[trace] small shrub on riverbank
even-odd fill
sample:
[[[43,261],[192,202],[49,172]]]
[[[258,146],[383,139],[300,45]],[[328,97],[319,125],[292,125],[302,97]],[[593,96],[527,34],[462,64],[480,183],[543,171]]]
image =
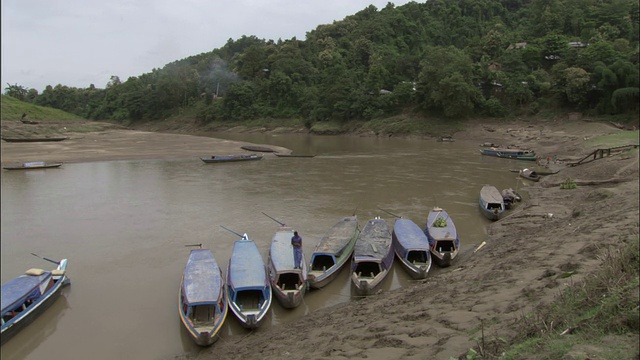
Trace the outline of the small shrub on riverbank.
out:
[[[560,184],[560,189],[573,189],[577,188],[577,186],[574,180],[570,178],[566,178],[564,182]]]

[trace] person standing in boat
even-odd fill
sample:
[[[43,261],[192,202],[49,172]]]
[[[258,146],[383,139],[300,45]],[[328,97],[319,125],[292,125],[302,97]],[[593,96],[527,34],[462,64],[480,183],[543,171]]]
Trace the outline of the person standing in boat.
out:
[[[294,235],[291,239],[291,243],[293,247],[294,251],[294,268],[299,269],[301,269],[302,249],[302,239],[299,235],[297,231],[294,231]]]

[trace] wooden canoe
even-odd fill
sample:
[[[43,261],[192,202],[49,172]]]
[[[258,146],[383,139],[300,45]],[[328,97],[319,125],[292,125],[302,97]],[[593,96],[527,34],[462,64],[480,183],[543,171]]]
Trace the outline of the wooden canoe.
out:
[[[316,246],[311,257],[308,275],[308,280],[311,288],[319,289],[323,287],[333,280],[351,257],[359,232],[358,222],[356,216],[342,218],[325,233]]]
[[[200,158],[203,162],[208,163],[217,163],[234,162],[245,161],[260,160],[264,157],[262,155],[252,154],[247,155],[243,154],[244,155],[215,155],[207,158],[203,157]]]
[[[39,269],[31,269],[25,274],[11,280],[1,286],[1,312],[2,320],[0,340],[2,345],[30,323],[54,303],[61,293],[63,287],[69,284],[70,282],[66,274],[67,259],[63,259],[58,264],[57,269],[50,271],[46,271]]]
[[[274,154],[278,157],[282,157],[299,158],[311,158],[315,157],[315,155],[311,155],[295,154],[282,154],[276,153]]]
[[[8,170],[27,170],[36,169],[57,168],[63,165],[61,164],[63,163],[56,163],[36,162],[26,162],[19,165],[13,166],[4,166],[3,169]]]
[[[481,211],[484,216],[491,220],[499,220],[503,215],[505,211],[505,206],[503,198],[501,192],[495,187],[491,185],[484,185],[480,192],[479,202],[479,206]]]
[[[243,326],[247,328],[254,329],[260,326],[266,317],[272,301],[272,291],[265,264],[255,242],[250,240],[245,233],[242,238],[235,241],[228,266],[227,279],[227,295],[229,307]]]
[[[62,141],[68,139],[68,137],[55,137],[33,138],[10,138],[2,137],[2,141],[3,140],[7,142],[53,142]]]
[[[244,145],[246,146],[241,146],[241,148],[248,151],[263,152],[269,153],[274,152],[274,150],[270,148],[266,147],[249,145]]]
[[[454,222],[446,211],[438,207],[434,207],[429,213],[425,227],[425,233],[428,239],[430,245],[430,249],[433,261],[440,267],[448,267],[458,254],[460,249],[460,243]]]
[[[268,268],[273,294],[283,307],[288,308],[295,308],[301,304],[308,287],[307,280],[307,265],[303,252],[301,264],[302,268],[300,269],[295,268],[294,250],[291,242],[294,232],[293,228],[282,225],[275,233],[272,240],[269,253]]]
[[[394,253],[392,245],[392,236],[388,225],[385,220],[379,218],[375,218],[368,221],[360,233],[356,242],[352,258],[351,269],[351,275],[352,285],[357,295],[369,295],[373,294],[385,278],[391,269],[394,258]]]
[[[392,237],[394,252],[402,265],[412,278],[417,279],[422,279],[426,278],[431,267],[432,263],[429,242],[423,230],[410,219],[400,218],[395,220]]]
[[[191,252],[184,271],[179,290],[178,309],[179,316],[190,337],[194,340],[197,345],[204,346],[212,345],[217,339],[217,335],[223,324],[228,312],[226,290],[222,273],[212,253],[207,249],[196,249]]]

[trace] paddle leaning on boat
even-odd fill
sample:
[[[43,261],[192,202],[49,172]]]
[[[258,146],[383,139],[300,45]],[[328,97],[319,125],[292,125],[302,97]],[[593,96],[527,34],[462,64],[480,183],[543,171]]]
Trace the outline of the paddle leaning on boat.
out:
[[[308,281],[311,288],[320,289],[336,278],[339,272],[347,262],[351,258],[359,232],[359,228],[356,215],[349,217],[344,217],[333,226],[325,233],[316,246],[311,257],[308,275]]]
[[[404,218],[397,218],[395,221],[392,236],[394,250],[396,255],[405,269],[413,279],[422,279],[426,278],[431,267],[432,263],[429,242],[423,230],[416,224],[412,220]]]
[[[227,279],[227,300],[229,307],[243,326],[252,329],[259,327],[265,319],[272,302],[272,291],[265,264],[259,251],[254,241],[248,238],[246,233],[242,235],[222,227],[241,237],[234,244],[228,266]]]
[[[227,315],[228,311],[225,283],[220,269],[212,253],[207,249],[193,249],[190,253],[182,278],[179,291],[178,311],[181,321],[191,337],[197,345],[204,346],[212,345],[217,339],[217,335],[221,328]]]
[[[446,211],[439,207],[435,207],[429,212],[424,231],[430,244],[430,249],[433,261],[438,265],[442,267],[448,267],[458,254],[460,249],[460,242],[454,222]]]
[[[386,221],[378,217],[369,220],[360,233],[356,242],[352,259],[351,268],[351,278],[353,287],[357,295],[369,295],[373,294],[390,271],[394,258],[394,253],[392,245],[392,236]]]
[[[300,267],[296,267],[294,248],[292,244],[292,238],[294,235],[294,229],[275,219],[263,213],[266,217],[267,216],[281,225],[273,236],[269,252],[268,269],[269,277],[272,287],[273,293],[282,306],[286,308],[294,308],[300,305],[308,288],[307,277],[307,265],[304,257],[304,253],[301,254]]]
[[[1,328],[0,343],[4,344],[30,323],[54,303],[59,296],[64,286],[70,284],[66,271],[68,260],[64,259],[57,261],[46,258],[41,258],[57,264],[56,270],[49,271],[33,268],[28,270],[25,274],[11,280],[1,286]]]

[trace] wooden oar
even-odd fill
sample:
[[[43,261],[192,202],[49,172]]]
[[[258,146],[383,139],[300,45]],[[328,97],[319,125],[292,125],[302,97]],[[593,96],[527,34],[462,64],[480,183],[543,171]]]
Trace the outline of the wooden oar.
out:
[[[262,214],[268,217],[282,226],[286,226],[285,224],[266,214],[267,213],[262,212]]]
[[[397,218],[402,218],[402,216],[399,216],[384,209],[380,208],[378,208],[378,209],[383,211]]]
[[[36,254],[32,253],[30,254],[33,255],[47,261],[60,265],[60,261],[56,261],[45,257],[42,257]]]

